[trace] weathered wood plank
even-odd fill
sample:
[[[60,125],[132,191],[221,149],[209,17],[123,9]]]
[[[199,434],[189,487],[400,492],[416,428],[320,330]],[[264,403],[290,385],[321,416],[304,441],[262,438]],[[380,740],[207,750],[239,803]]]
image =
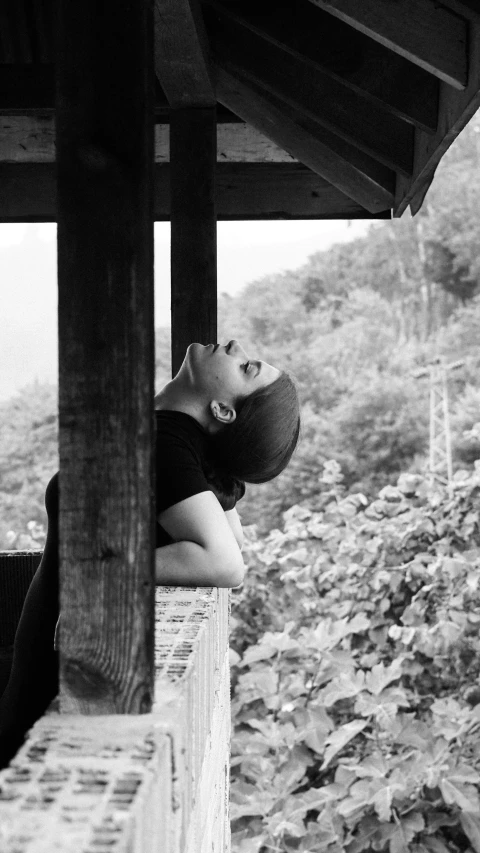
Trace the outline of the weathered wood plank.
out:
[[[362,98],[346,86],[306,64],[239,25],[223,18],[216,31],[210,30],[214,57],[219,67],[255,85],[262,91],[268,91],[285,103],[311,117],[387,166],[410,176],[413,166],[413,153],[414,131],[413,126],[375,104]]]
[[[103,0],[100,14],[97,0],[59,0],[57,46],[57,127],[59,331],[59,399],[61,630],[60,642],[61,710],[70,713],[141,713],[151,709],[153,689],[154,571],[153,438],[154,348],[153,319],[153,228],[152,205],[153,55],[151,14],[149,0]]]
[[[412,180],[405,180],[399,175],[397,181],[394,215],[399,217],[411,204],[413,213],[417,211],[432,180],[437,166],[446,151],[470,119],[480,107],[480,19],[471,21],[470,33],[469,84],[465,92],[459,93],[446,84],[441,84],[438,130],[434,137],[417,130],[415,140],[414,171]]]
[[[373,215],[301,164],[276,163],[266,164],[218,163],[216,174],[216,192],[217,220],[293,219],[351,219],[358,218],[373,219],[390,217],[390,210]],[[57,214],[55,172],[54,164],[48,163],[28,164],[0,164],[0,222],[31,222],[56,221]],[[168,164],[156,164],[154,172],[154,218],[158,221],[168,221],[170,217],[170,177]]]
[[[161,86],[166,95],[171,108],[186,108],[192,106],[215,107],[216,100],[210,75],[208,57],[208,40],[205,33],[201,11],[197,0],[155,0],[154,5],[155,37],[155,71]]]
[[[216,187],[218,219],[226,220],[261,219],[319,219],[390,218],[390,209],[378,214],[372,214],[323,179],[301,164],[252,164],[247,167],[243,164],[226,164],[222,166],[217,166]]]
[[[264,134],[251,125],[242,123],[234,124],[217,124],[217,163],[290,163],[296,159],[280,146],[276,144]]]
[[[56,154],[55,143],[55,125],[53,116],[21,115],[0,116],[0,162],[13,163],[31,163],[54,162]]]
[[[206,27],[215,15],[237,21],[266,40],[344,84],[356,92],[427,131],[436,131],[439,83],[438,79],[339,20],[308,3],[277,7],[278,4],[259,4],[255,0],[241,3],[241,8],[222,5],[216,0],[209,0],[206,9]]]
[[[205,344],[217,342],[217,269],[215,191],[216,143],[216,120],[215,109],[201,109],[177,110],[172,113],[170,130],[171,134],[171,308],[172,342],[172,374],[176,374],[184,358],[188,345],[194,341]]]
[[[316,137],[294,122],[274,104],[220,68],[217,74],[217,96],[221,102],[265,134],[270,134],[273,141],[349,197],[356,201],[372,213],[385,210],[393,204],[394,177],[391,172],[387,178],[385,174],[386,169],[372,160],[365,171],[340,155],[333,149],[325,145]]]
[[[55,161],[55,124],[52,116],[34,116],[13,115],[0,117],[0,163],[46,163]],[[217,125],[217,160],[221,162],[292,162],[293,157],[253,127],[240,122],[230,123]],[[169,125],[157,124],[155,128],[155,143],[154,158],[157,163],[170,162]]]
[[[451,13],[434,0],[391,0],[310,0],[314,4],[436,76],[457,89],[463,89],[467,83],[467,43],[468,37],[466,21]]]

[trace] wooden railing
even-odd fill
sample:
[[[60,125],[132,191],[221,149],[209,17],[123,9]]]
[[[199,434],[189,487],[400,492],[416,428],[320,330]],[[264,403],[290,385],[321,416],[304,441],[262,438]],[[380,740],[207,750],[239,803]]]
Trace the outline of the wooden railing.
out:
[[[138,853],[226,853],[230,850],[228,798],[229,778],[230,698],[228,650],[229,591],[224,589],[163,587],[156,590],[155,697],[153,712],[142,715],[77,716],[59,713],[55,700],[45,715],[31,729],[24,744],[8,768],[0,772],[0,848],[3,853],[40,853],[78,849],[85,853],[114,853],[126,850]],[[39,555],[6,552],[0,555],[0,596],[3,609],[13,591],[28,588],[28,559],[32,576]],[[17,579],[11,571],[16,562],[19,572]]]

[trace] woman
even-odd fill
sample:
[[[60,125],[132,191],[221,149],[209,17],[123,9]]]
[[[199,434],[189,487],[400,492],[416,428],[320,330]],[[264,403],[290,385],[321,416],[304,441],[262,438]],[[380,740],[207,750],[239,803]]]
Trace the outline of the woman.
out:
[[[237,341],[231,341],[226,346],[191,344],[179,372],[155,397],[157,482],[156,584],[233,587],[242,582],[244,571],[241,549],[242,533],[235,505],[245,490],[244,482],[263,483],[278,475],[289,462],[298,440],[300,422],[298,398],[293,383],[285,373],[262,361],[249,359]],[[48,484],[45,499],[49,523],[44,555],[28,592],[16,634],[12,670],[7,687],[0,701],[0,767],[5,766],[21,745],[25,733],[45,710],[58,691],[58,652],[54,650],[54,635],[58,617],[58,474]]]

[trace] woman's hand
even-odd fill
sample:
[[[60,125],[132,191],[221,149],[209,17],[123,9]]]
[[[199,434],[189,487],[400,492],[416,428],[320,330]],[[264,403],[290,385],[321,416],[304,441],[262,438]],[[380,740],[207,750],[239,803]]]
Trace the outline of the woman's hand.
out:
[[[158,516],[159,523],[176,542],[156,550],[156,584],[161,585],[187,585],[198,586],[235,587],[242,583],[245,569],[241,552],[231,525],[214,494],[209,490],[190,497],[170,507]]]

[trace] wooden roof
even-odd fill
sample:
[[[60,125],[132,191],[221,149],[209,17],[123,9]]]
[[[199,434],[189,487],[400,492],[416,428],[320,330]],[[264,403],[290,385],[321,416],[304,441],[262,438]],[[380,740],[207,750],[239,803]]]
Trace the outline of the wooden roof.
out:
[[[155,219],[169,219],[169,179],[168,124],[171,109],[218,106],[217,208],[220,219],[305,218],[383,218],[419,209],[441,156],[480,105],[480,3],[475,0],[297,0],[287,3],[274,0],[154,0],[154,14],[156,83]],[[56,219],[54,100],[54,0],[2,0],[0,14],[0,221],[39,221]]]

